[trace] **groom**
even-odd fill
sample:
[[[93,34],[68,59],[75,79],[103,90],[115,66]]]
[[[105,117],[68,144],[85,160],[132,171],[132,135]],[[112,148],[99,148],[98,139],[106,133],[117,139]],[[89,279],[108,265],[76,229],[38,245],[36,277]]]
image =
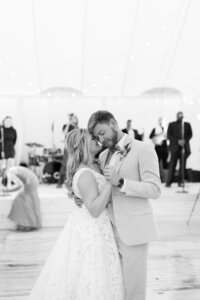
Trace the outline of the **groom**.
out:
[[[155,199],[160,196],[160,182],[158,160],[154,148],[149,144],[133,139],[128,135],[123,133],[119,128],[118,124],[114,116],[109,111],[98,111],[93,113],[88,122],[88,129],[91,135],[107,148],[99,156],[101,168],[106,178],[113,185],[112,196],[108,205],[108,212],[113,228],[121,260],[126,296],[126,300],[145,300],[146,293],[147,259],[148,243],[156,238],[156,228],[153,214],[149,198]]]

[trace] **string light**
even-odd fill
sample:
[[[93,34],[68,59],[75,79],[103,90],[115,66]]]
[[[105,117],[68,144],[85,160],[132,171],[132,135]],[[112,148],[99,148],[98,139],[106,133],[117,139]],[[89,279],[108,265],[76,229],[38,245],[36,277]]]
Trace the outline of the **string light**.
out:
[[[15,76],[16,75],[15,71],[12,71],[11,74],[11,76]]]
[[[118,69],[117,70],[121,72],[123,69],[122,67],[118,67]]]
[[[147,42],[146,45],[148,47],[152,46],[151,45],[151,42]]]
[[[104,78],[106,80],[110,79],[109,78],[109,76],[105,75]]]

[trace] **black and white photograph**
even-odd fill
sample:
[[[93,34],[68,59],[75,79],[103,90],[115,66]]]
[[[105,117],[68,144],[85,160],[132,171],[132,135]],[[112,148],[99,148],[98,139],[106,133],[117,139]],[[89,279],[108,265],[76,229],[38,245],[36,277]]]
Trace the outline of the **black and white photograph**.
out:
[[[0,300],[200,300],[200,33],[200,0],[0,0]]]

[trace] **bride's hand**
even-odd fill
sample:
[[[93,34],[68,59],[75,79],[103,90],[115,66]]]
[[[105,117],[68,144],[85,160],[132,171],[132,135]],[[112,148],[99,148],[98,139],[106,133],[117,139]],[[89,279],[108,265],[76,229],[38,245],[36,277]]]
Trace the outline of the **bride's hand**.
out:
[[[4,186],[0,186],[0,193],[6,193],[7,192],[7,188]]]
[[[76,205],[80,208],[82,207],[83,203],[82,199],[77,197],[78,196],[74,196],[74,200]]]

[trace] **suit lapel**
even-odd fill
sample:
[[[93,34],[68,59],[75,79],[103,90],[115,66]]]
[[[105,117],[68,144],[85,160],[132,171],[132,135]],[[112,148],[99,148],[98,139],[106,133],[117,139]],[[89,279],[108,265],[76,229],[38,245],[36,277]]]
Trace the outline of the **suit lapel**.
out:
[[[115,168],[117,172],[118,174],[122,166],[123,162],[125,158],[125,157],[122,156],[121,160],[119,159],[116,164],[115,167]],[[124,147],[128,144],[130,143],[132,148],[132,138],[128,135],[127,135],[124,142],[123,147]]]
[[[104,170],[104,169],[106,165],[109,160],[109,157],[110,153],[109,149],[106,149],[105,151],[101,153],[100,160],[101,169]],[[120,159],[116,162],[115,167],[118,173],[120,169],[122,164],[125,157],[122,157],[121,161]],[[132,139],[127,133],[123,146],[125,146],[130,143],[131,143],[131,148],[132,146]]]
[[[124,145],[124,148],[127,144],[132,143],[132,139],[127,133],[124,143],[123,147]]]

